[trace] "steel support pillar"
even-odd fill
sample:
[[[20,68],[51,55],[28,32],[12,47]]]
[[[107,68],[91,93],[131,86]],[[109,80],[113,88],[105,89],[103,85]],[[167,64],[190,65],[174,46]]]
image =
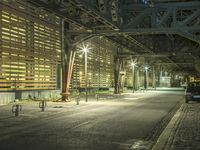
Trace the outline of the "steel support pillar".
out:
[[[156,90],[156,77],[155,70],[156,70],[155,66],[153,66],[152,75],[152,88],[155,88]]]
[[[120,92],[120,67],[121,69],[120,59],[117,57],[115,57],[114,62],[115,66],[114,73],[114,92],[115,94],[119,94]]]
[[[136,66],[132,65],[132,80],[133,90],[132,88],[133,92],[134,94],[135,88],[135,67]]]
[[[2,40],[0,40],[0,78],[2,78],[2,67],[3,63],[2,58]],[[0,38],[2,38],[2,29],[1,27],[0,30]],[[0,12],[0,20],[2,20],[2,12]],[[2,21],[0,21],[0,26],[2,27]]]
[[[148,76],[147,69],[145,69],[144,74],[144,89],[146,90],[148,87],[148,78],[147,80]]]
[[[137,70],[139,69],[135,70],[135,89],[137,89],[138,90],[140,85],[139,80],[139,70]]]
[[[62,26],[62,86],[61,101],[69,101],[69,97],[70,93],[69,91],[70,87],[70,83],[72,75],[73,67],[75,56],[75,52],[70,44],[69,40],[67,38],[67,29],[69,29],[69,25],[63,19]]]
[[[161,68],[158,68],[157,73],[157,79],[158,83],[157,81],[157,87],[160,87],[160,82],[161,72]]]
[[[126,74],[125,63],[122,59],[120,62],[120,81],[119,79],[120,87],[120,94],[122,92],[123,94],[124,90],[125,80]]]

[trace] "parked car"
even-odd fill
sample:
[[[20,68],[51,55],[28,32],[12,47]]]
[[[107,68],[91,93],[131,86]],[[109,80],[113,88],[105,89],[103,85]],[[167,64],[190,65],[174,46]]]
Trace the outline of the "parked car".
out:
[[[190,101],[200,101],[200,82],[190,82],[187,86],[185,92],[185,102],[188,103]]]

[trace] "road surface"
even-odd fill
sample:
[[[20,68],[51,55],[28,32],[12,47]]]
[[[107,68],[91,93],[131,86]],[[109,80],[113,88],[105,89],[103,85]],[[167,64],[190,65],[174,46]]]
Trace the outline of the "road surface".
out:
[[[67,103],[53,103],[49,102],[43,113],[38,107],[38,102],[31,102],[22,104],[23,109],[19,116],[17,117],[10,113],[11,106],[1,106],[0,109],[1,113],[0,118],[0,150],[114,150],[137,149],[150,149],[155,142],[161,132],[167,124],[174,112],[178,109],[179,105],[183,100],[183,91],[150,91],[143,93],[127,93],[118,98],[105,100],[101,98],[98,102],[94,100],[89,99],[87,103],[85,103],[83,98],[77,106],[75,102]]]

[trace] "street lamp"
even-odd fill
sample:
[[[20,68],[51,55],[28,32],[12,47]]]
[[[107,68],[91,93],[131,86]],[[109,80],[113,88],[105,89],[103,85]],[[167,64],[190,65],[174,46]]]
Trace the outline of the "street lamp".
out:
[[[132,58],[131,68],[132,66],[132,80],[133,90],[132,88],[133,92],[134,94],[135,86],[135,79],[134,81],[135,77],[135,67],[137,63],[136,60],[137,62],[137,58],[135,58],[134,62]]]
[[[88,93],[87,84],[88,80],[87,75],[87,54],[90,48],[89,49],[88,45],[83,45],[83,47],[81,47],[81,49],[85,54],[85,86],[86,98],[85,100],[87,103],[88,99]]]

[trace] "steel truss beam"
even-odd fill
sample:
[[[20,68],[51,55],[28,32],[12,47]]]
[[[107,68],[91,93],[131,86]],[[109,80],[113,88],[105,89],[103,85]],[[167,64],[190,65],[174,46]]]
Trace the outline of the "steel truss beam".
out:
[[[200,43],[200,38],[199,34],[200,30],[200,2],[186,2],[182,3],[173,3],[161,4],[157,4],[152,7],[145,6],[141,7],[141,6],[136,7],[135,4],[131,5],[124,5],[123,8],[124,15],[124,19],[126,23],[122,27],[122,31],[120,32],[127,32],[125,33],[135,32],[138,34],[155,34],[164,33],[177,34],[179,35],[187,38],[198,43]],[[135,14],[137,13],[137,15],[132,15],[132,17],[131,18],[130,13]]]
[[[180,35],[198,43],[199,43],[199,39],[200,23],[199,14],[200,2],[171,3],[163,4],[156,4],[152,7],[145,5],[132,5],[120,4],[120,8],[115,7],[116,10],[114,11],[113,15],[118,15],[116,21],[109,10],[111,10],[111,2],[115,1],[117,3],[121,2],[117,0],[108,1],[110,0],[100,0],[96,1],[88,0],[66,0],[58,7],[53,8],[48,5],[48,0],[38,0],[37,2],[33,0],[27,0],[36,3],[65,18],[72,26],[76,26],[78,28],[70,28],[67,34],[74,36],[79,37],[74,40],[74,44],[87,39],[96,35],[103,35],[109,37],[109,39],[116,39],[113,41],[121,42],[120,44],[131,49],[141,49],[136,52],[145,52],[149,53],[153,55],[155,54],[150,46],[140,42],[135,35],[164,34],[168,35],[175,34]],[[173,61],[168,58],[168,62],[173,63]],[[128,47],[124,41],[130,44]],[[119,21],[121,19],[123,20],[123,24]],[[119,12],[123,12],[123,15]]]
[[[80,7],[78,8],[84,10],[84,12],[93,16],[91,17],[94,18],[98,19],[98,21],[102,23],[108,28],[105,29],[110,29],[111,31],[115,30],[114,31],[120,30],[119,29],[116,25],[115,23],[108,19],[108,17],[103,16],[93,8],[92,7],[89,2],[84,1],[80,1],[75,3],[73,1],[69,1],[74,5]],[[135,44],[147,52],[153,53],[152,52],[152,51],[148,49],[148,48],[132,37],[128,35],[127,37],[127,35],[124,37],[125,39],[130,41],[130,43]],[[100,32],[102,31],[101,29]],[[95,25],[94,26],[95,28]]]
[[[101,33],[105,31],[108,34],[114,35],[118,33],[129,34],[161,34],[165,33],[170,34],[177,34],[199,43],[199,34],[196,34],[200,31],[199,20],[200,10],[197,8],[200,8],[200,2],[194,2],[174,3],[160,4],[156,4],[152,7],[144,5],[131,5],[130,3],[127,5],[123,4],[121,11],[123,12],[123,16],[121,16],[126,24],[123,24],[120,29],[116,23],[112,21],[111,17],[106,12],[112,5],[107,1],[103,0],[99,0],[100,6],[99,10],[93,6],[96,5],[86,0],[64,0],[60,7],[52,8],[52,6],[48,5],[48,0],[38,0],[37,2],[33,0],[27,0],[30,2],[39,4],[48,9],[54,11],[60,15],[65,17],[67,21],[78,26],[84,27],[93,31],[93,33]],[[72,10],[80,12],[76,14],[71,14],[67,10],[69,6]],[[127,15],[131,13],[137,15],[133,16]],[[88,19],[89,23],[84,22],[84,20]],[[102,12],[102,7],[104,7],[104,12]],[[79,16],[84,16],[87,18],[82,18]],[[120,13],[117,14],[120,15]]]
[[[200,30],[200,26],[193,27],[189,27],[185,26],[187,27],[181,27],[181,30],[180,27],[173,27],[169,28],[167,27],[149,28],[137,28],[133,29],[133,28],[128,29],[126,28],[117,30],[119,31],[113,30],[102,30],[90,32],[84,31],[75,31],[77,32],[72,31],[68,31],[68,33],[76,35],[84,34],[101,35],[110,36],[127,35],[142,35],[165,34],[179,34],[183,31],[194,31],[192,32],[198,31]]]

